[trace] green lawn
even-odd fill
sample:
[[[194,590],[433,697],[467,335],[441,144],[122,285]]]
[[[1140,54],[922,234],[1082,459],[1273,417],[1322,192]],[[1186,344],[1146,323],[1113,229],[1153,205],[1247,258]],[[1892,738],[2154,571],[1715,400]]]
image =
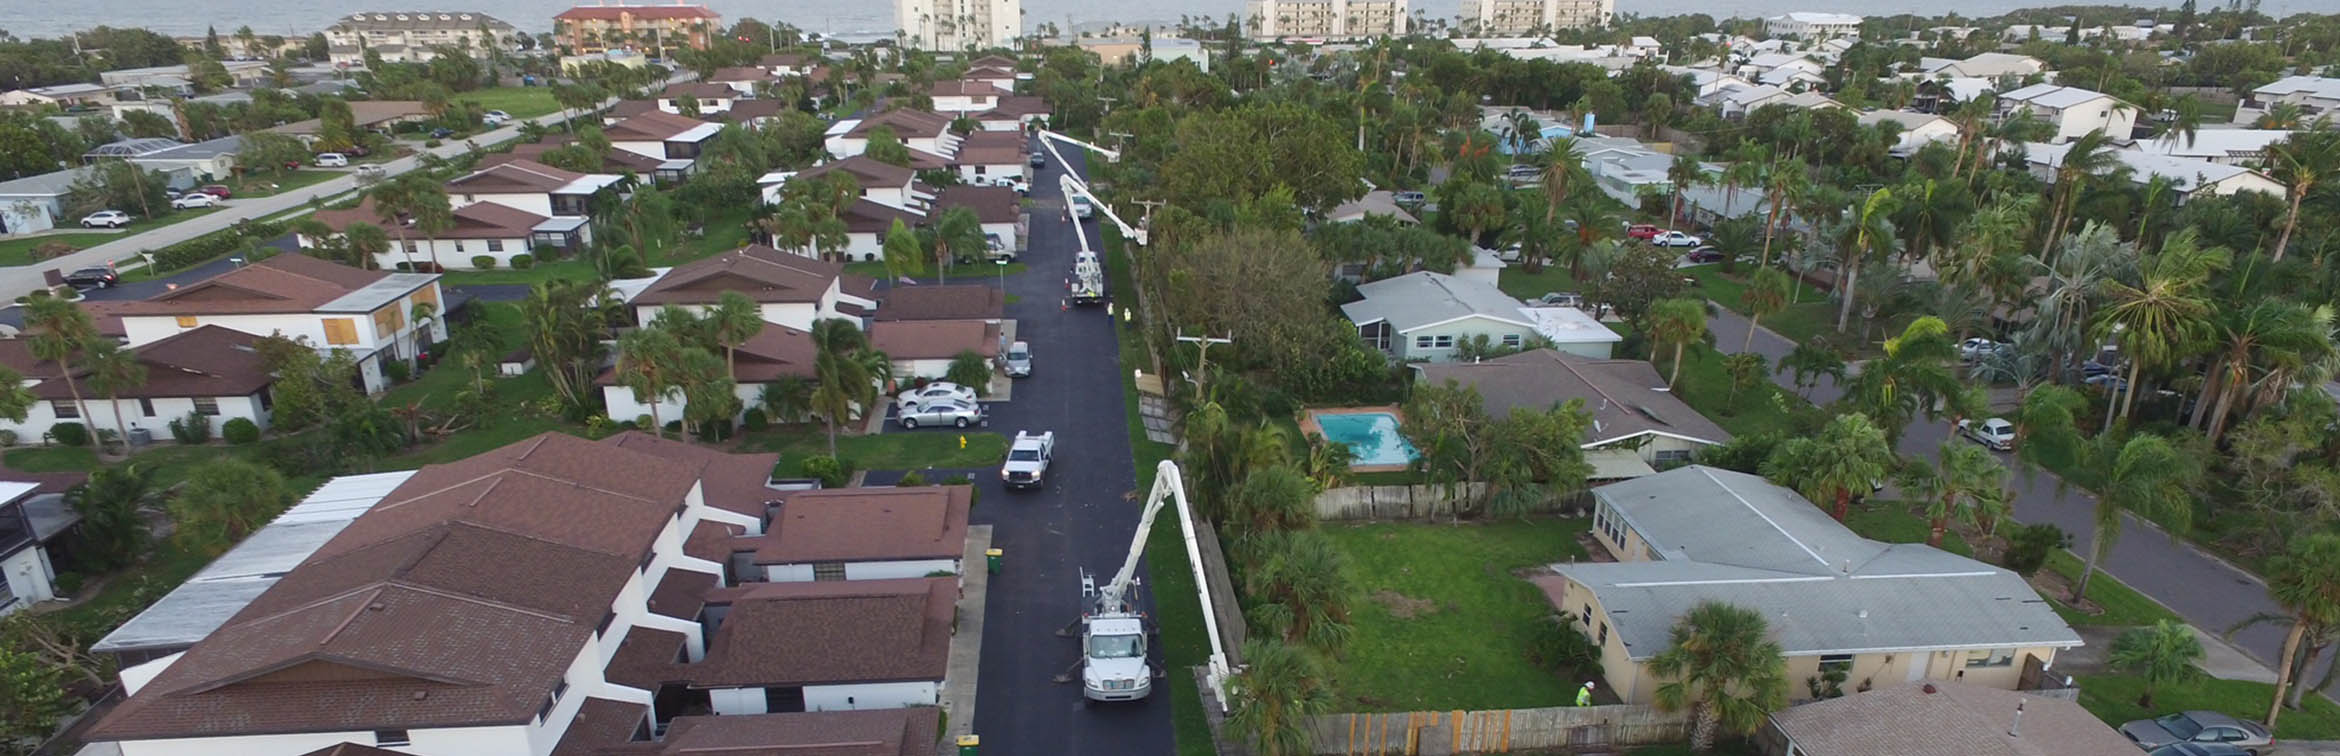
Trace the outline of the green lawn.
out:
[[[87,471],[95,469],[98,465],[97,455],[91,447],[35,446],[8,450],[2,458],[9,469],[24,472],[36,472]],[[38,439],[24,439],[29,443]]]
[[[219,207],[172,210],[165,204],[156,208],[164,214],[157,218],[139,218],[117,233],[75,232],[0,241],[0,266],[19,266],[37,264],[32,258],[34,249],[44,244],[55,242],[65,243],[77,251],[109,242],[132,237],[142,232],[178,223],[218,211]],[[78,228],[78,217],[58,219],[60,228]]]
[[[2132,626],[2152,624],[2163,619],[2185,622],[2183,618],[2100,570],[2090,581],[2087,599],[2103,609],[2100,614],[2089,615],[2065,605],[2063,594],[2047,596],[2054,604],[2059,615],[2072,625]],[[2048,568],[2072,580],[2077,579],[2082,567],[2080,559],[2065,551],[2056,551],[2049,559]]]
[[[882,433],[877,435],[837,436],[837,454],[852,470],[917,470],[933,468],[978,468],[998,464],[1005,457],[1007,438],[997,433],[941,429]],[[773,474],[782,478],[802,477],[801,464],[806,457],[829,455],[827,431],[817,424],[787,426],[750,435],[740,444],[744,450],[780,452],[781,456]],[[963,436],[967,444],[961,449],[959,439]]]
[[[598,277],[591,264],[585,260],[570,259],[537,264],[526,270],[507,268],[482,271],[450,271],[444,275],[444,283],[451,285],[515,284],[534,284],[558,279],[579,280],[590,280]]]
[[[2155,691],[2154,706],[2151,710],[2136,705],[2143,688],[2140,677],[2120,675],[2077,676],[2081,705],[2106,723],[2116,726],[2126,722],[2183,710],[2206,710],[2222,712],[2241,719],[2257,721],[2265,715],[2272,693],[2272,684],[2206,678],[2178,685],[2164,685]],[[2340,738],[2340,707],[2322,695],[2305,695],[2301,711],[2284,711],[2275,730],[2278,740],[2326,740]]]
[[[1828,303],[1825,293],[1798,280],[1796,298],[1800,303],[1790,305],[1783,311],[1761,320],[1761,325],[1799,344],[1823,333],[1833,333],[1834,307]],[[1684,271],[1699,281],[1698,294],[1743,315],[1749,312],[1741,300],[1751,270],[1743,265],[1736,274],[1725,274],[1719,264],[1685,267]],[[1744,332],[1736,333],[1717,333],[1718,339],[1723,346],[1733,348],[1745,339]]]
[[[1586,558],[1574,536],[1587,530],[1587,520],[1541,518],[1458,524],[1387,523],[1320,526],[1343,553],[1350,579],[1359,593],[1352,601],[1353,633],[1334,675],[1339,690],[1333,711],[1385,711],[1524,708],[1567,704],[1578,683],[1535,665],[1528,657],[1529,641],[1554,612],[1539,589],[1512,574],[1522,568]]]
[[[1825,420],[1819,410],[1793,392],[1778,386],[1768,375],[1756,377],[1750,385],[1734,391],[1723,363],[1724,355],[1716,350],[1694,345],[1684,350],[1682,371],[1673,392],[1694,409],[1737,437],[1773,431],[1791,435],[1804,427],[1818,428]],[[1672,348],[1660,347],[1655,350],[1653,363],[1662,379],[1671,374]]]
[[[998,281],[1003,276],[1012,276],[1025,272],[1029,266],[1020,262],[1010,262],[1003,272],[998,264],[989,262],[978,262],[966,264],[953,264],[948,272],[950,278],[964,282],[971,279]],[[883,261],[847,263],[845,272],[882,279],[886,279],[888,275]],[[933,277],[934,272],[930,269],[912,277],[921,279]]]
[[[484,110],[503,110],[512,117],[521,119],[532,118],[556,112],[560,107],[554,98],[550,87],[498,87],[459,93],[453,97],[457,101],[478,102]]]
[[[320,183],[344,175],[337,171],[301,169],[287,174],[272,174],[266,173],[249,175],[239,180],[229,181],[226,185],[230,187],[234,198],[248,198],[267,197]]]
[[[669,247],[645,262],[650,267],[666,267],[709,257],[746,246],[751,238],[750,230],[747,224],[752,214],[752,208],[742,207],[722,210],[703,224],[704,234],[696,238],[686,238],[678,244]]]
[[[1930,534],[1930,526],[1910,503],[1896,500],[1872,500],[1868,504],[1854,507],[1846,522],[1847,527],[1863,537],[1889,543],[1924,543]],[[1972,547],[1953,529],[1946,534],[1941,546],[1943,550],[1963,556],[1973,557]]]
[[[1529,273],[1517,266],[1507,266],[1499,272],[1498,287],[1508,295],[1523,299],[1530,299],[1552,292],[1583,292],[1571,275],[1567,265],[1547,263],[1541,272]]]

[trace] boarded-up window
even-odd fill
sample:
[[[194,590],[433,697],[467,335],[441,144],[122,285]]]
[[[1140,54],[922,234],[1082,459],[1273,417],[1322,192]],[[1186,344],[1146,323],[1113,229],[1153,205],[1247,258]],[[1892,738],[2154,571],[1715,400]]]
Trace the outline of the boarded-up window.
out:
[[[197,318],[194,316],[181,315],[176,317],[176,322],[179,328],[193,328],[197,327]]]
[[[438,290],[436,285],[429,285],[415,291],[410,297],[411,304],[430,304],[435,312],[439,309]],[[491,244],[490,250],[495,252],[496,246]]]
[[[353,345],[358,343],[354,322],[347,318],[326,318],[323,323],[326,340],[329,345]]]
[[[385,339],[392,338],[402,326],[404,322],[403,315],[396,306],[382,308],[373,313],[373,318],[378,338]]]

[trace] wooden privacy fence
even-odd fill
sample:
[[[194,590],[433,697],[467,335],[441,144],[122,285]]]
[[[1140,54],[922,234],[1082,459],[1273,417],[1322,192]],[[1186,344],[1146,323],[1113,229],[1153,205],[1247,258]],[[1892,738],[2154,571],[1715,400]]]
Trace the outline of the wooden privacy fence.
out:
[[[1363,756],[1442,756],[1584,746],[1622,746],[1680,742],[1688,739],[1689,722],[1685,713],[1667,713],[1645,705],[1613,705],[1501,710],[1323,715],[1309,721],[1315,753]]]

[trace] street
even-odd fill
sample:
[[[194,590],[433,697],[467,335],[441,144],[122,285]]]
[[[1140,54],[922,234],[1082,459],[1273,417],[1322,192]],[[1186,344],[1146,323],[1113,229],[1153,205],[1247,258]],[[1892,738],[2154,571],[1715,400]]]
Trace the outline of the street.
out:
[[[2167,607],[2210,634],[2217,635],[2252,616],[2282,612],[2258,579],[2135,517],[2126,515],[2121,536],[2100,562],[2100,569]],[[2013,518],[2022,523],[2051,523],[2073,535],[2072,551],[2084,556],[2093,535],[2093,497],[2082,491],[2058,493],[2059,479],[2045,471],[2027,476],[2018,471],[2009,480],[2014,491]],[[1920,417],[1905,430],[1897,451],[1912,459],[1933,461],[1941,444],[1951,437],[1948,421],[1930,421]],[[2279,624],[2261,624],[2237,634],[2232,642],[2262,663],[2271,666],[2279,659],[2284,631]],[[1709,329],[1724,352],[1738,352],[1748,328],[1747,319],[1719,305],[1709,319]],[[1752,348],[1775,365],[1795,344],[1765,328],[1756,332]],[[1810,395],[1815,404],[1825,405],[1842,395],[1833,382],[1825,379]],[[1793,392],[1791,373],[1773,373],[1773,381]]]

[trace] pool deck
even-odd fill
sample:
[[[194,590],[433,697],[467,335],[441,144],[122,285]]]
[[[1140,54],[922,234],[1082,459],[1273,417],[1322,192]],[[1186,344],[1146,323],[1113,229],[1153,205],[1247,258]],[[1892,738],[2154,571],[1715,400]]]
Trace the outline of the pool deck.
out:
[[[1402,424],[1403,414],[1397,404],[1376,406],[1334,407],[1305,409],[1298,423],[1304,437],[1310,434],[1324,436],[1329,440],[1317,418],[1319,413],[1339,414],[1386,413],[1396,417]],[[1411,464],[1359,464],[1350,466],[1353,472],[1396,472],[1411,469]]]

